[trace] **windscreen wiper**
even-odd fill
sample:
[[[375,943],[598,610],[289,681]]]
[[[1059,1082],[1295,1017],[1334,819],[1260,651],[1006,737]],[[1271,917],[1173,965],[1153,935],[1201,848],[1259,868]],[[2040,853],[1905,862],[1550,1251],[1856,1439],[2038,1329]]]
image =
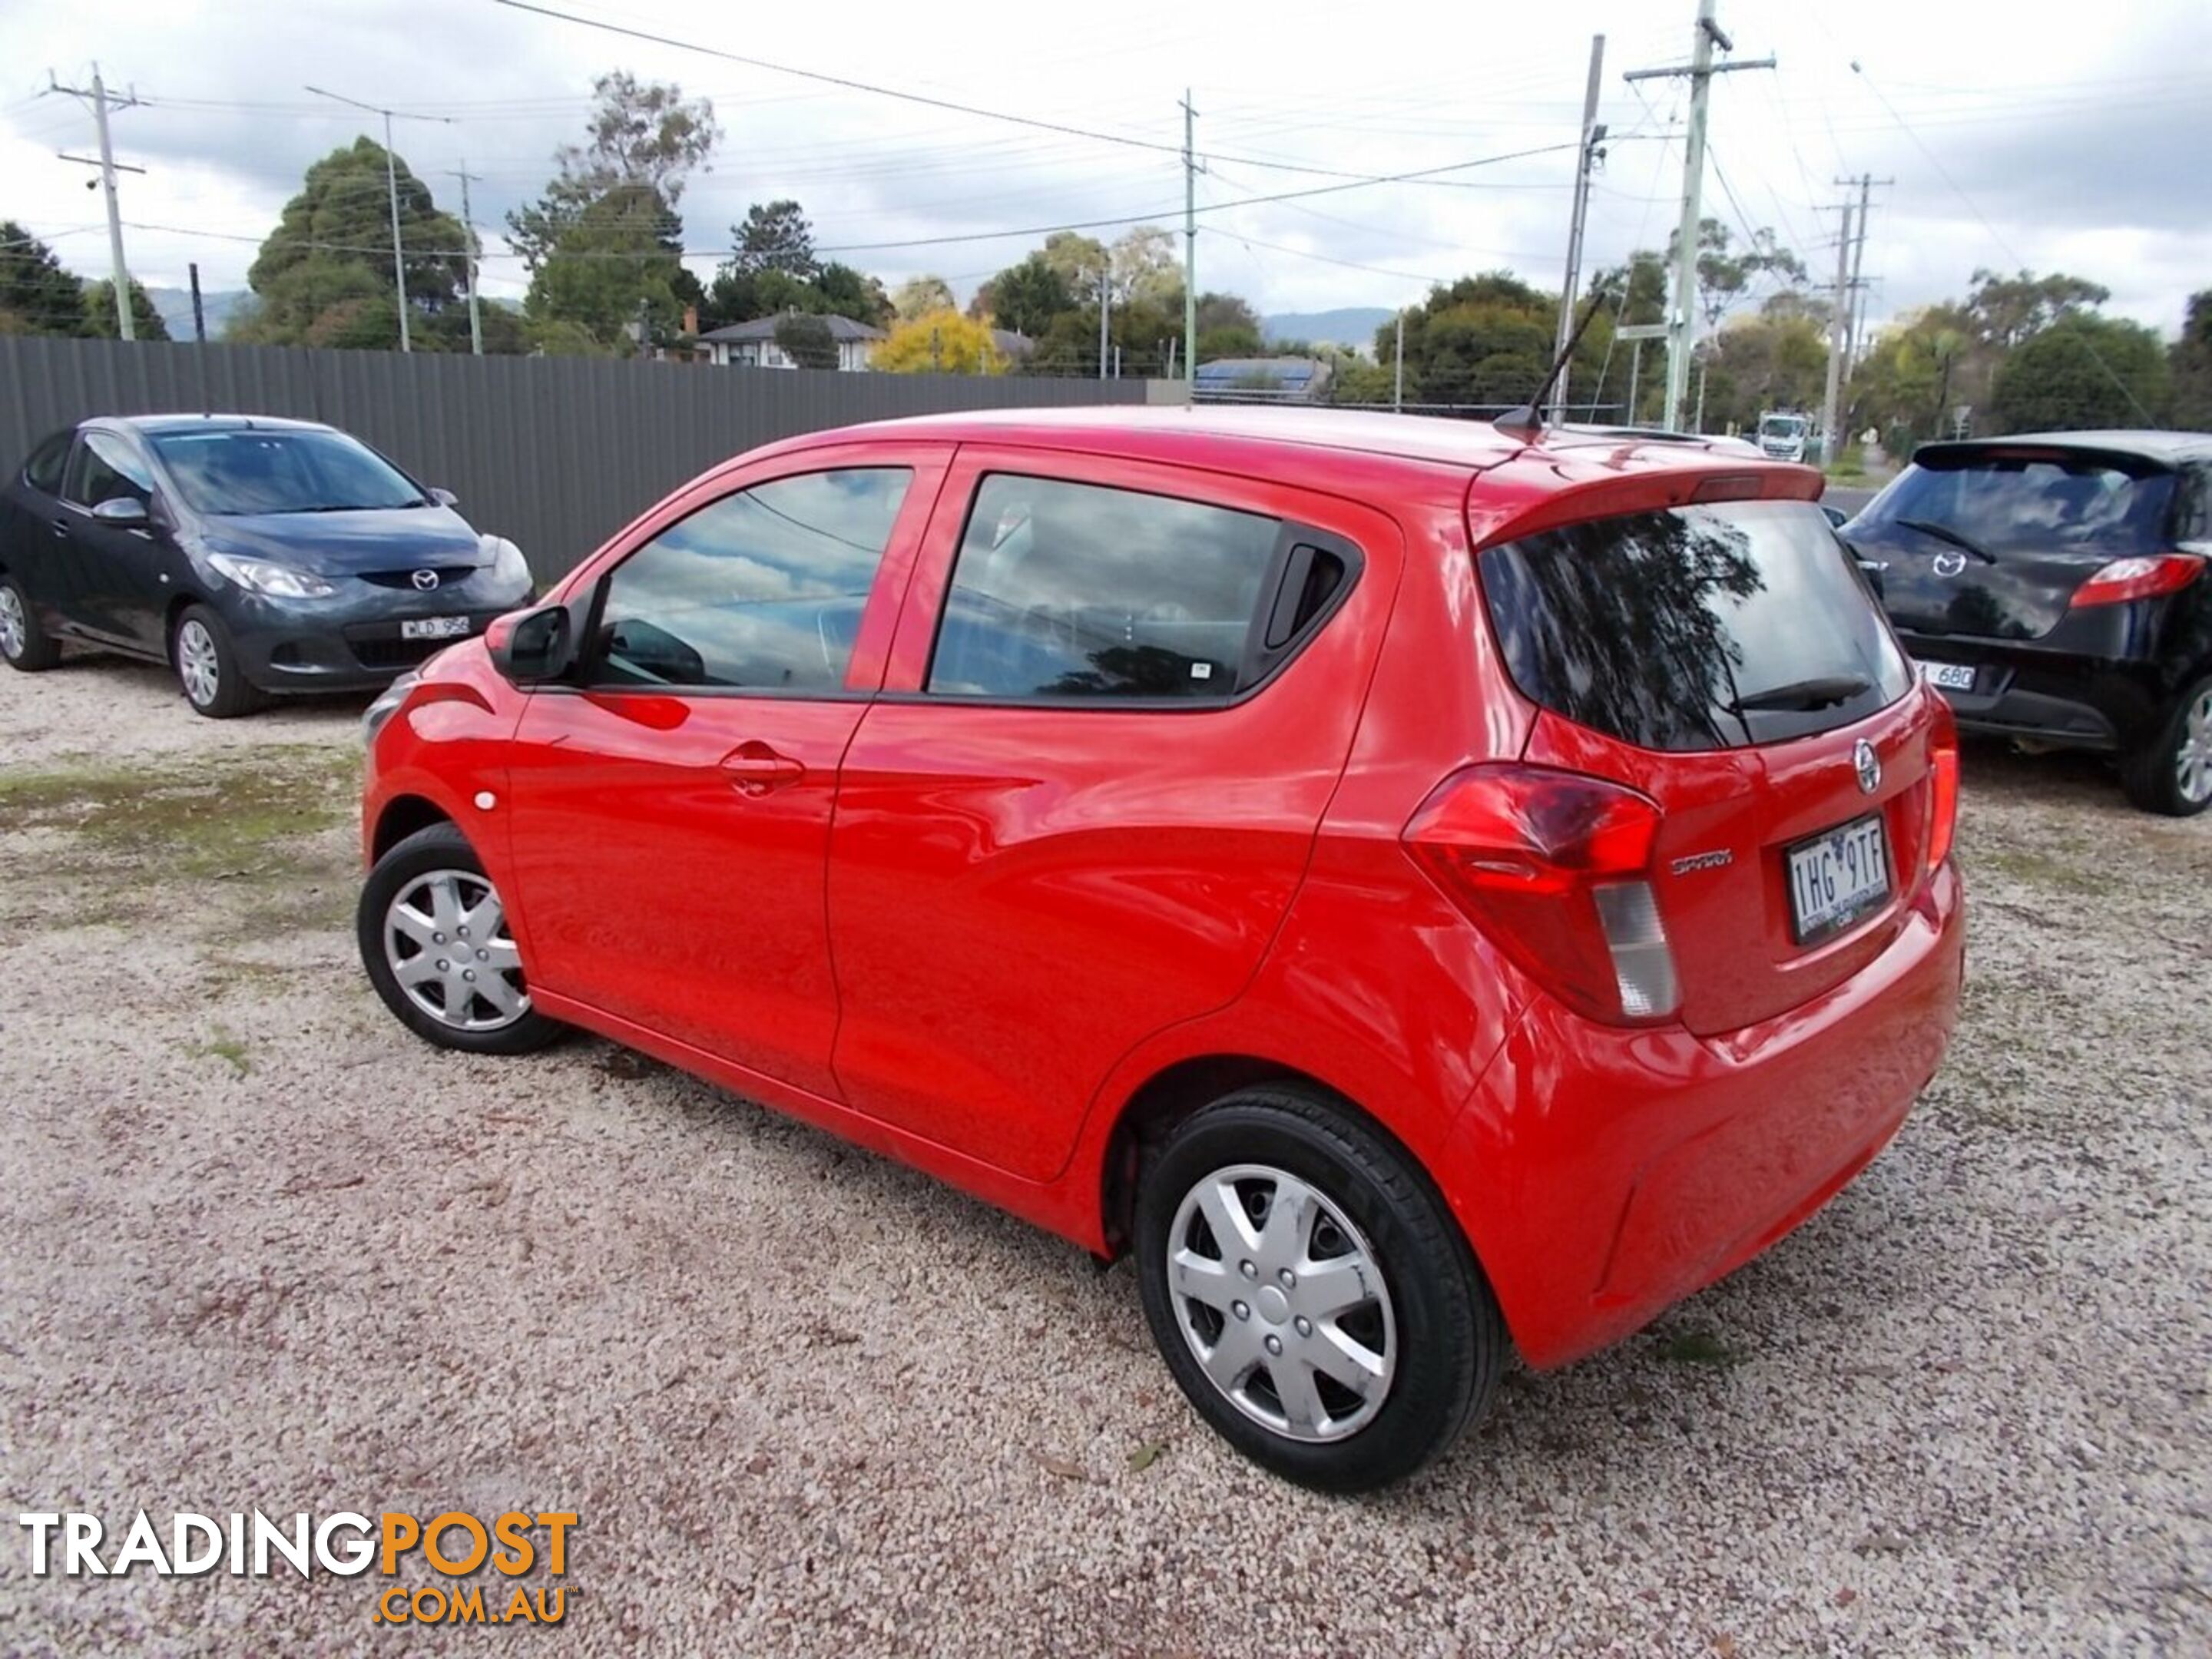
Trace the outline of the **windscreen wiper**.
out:
[[[1835,675],[1795,681],[1739,698],[1732,706],[1735,712],[1787,711],[1811,711],[1839,704],[1873,689],[1873,681],[1860,675]]]
[[[1942,540],[1990,565],[1996,565],[1999,562],[1994,554],[1972,539],[1948,527],[1927,521],[1910,519],[1899,519],[1893,521],[1902,527]]]

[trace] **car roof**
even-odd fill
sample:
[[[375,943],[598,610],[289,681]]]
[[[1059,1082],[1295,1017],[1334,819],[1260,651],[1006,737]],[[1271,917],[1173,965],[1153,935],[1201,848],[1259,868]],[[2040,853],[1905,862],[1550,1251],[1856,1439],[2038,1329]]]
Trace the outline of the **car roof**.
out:
[[[1285,462],[1316,450],[1481,471],[1523,459],[1620,468],[1632,463],[1695,467],[1706,463],[1739,468],[1754,459],[1723,440],[1619,428],[1553,428],[1528,432],[1486,422],[1362,410],[1197,404],[1062,407],[971,411],[908,417],[805,434],[775,447],[800,448],[862,440],[904,438],[1081,449],[1139,458],[1203,459],[1207,451],[1225,457],[1233,450],[1278,448]]]
[[[2212,459],[2212,434],[2143,429],[2023,433],[1996,438],[1941,441],[1923,445],[1915,451],[1913,460],[1962,461],[1976,456],[2027,446],[2125,457],[2171,466],[2189,461]]]
[[[321,422],[259,415],[206,413],[94,416],[79,422],[79,426],[106,426],[120,428],[149,435],[188,431],[261,429],[328,431],[334,429]]]

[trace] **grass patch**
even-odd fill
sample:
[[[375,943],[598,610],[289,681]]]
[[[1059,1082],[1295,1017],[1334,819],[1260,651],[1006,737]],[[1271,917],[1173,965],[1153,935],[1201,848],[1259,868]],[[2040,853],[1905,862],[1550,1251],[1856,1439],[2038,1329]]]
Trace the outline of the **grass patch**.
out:
[[[188,1045],[186,1051],[192,1059],[219,1058],[228,1063],[240,1079],[249,1075],[252,1068],[246,1042],[218,1027],[216,1036],[205,1043]]]
[[[1739,1356],[1712,1332],[1695,1329],[1679,1332],[1668,1338],[1661,1355],[1668,1363],[1716,1369],[1727,1368],[1739,1363]]]
[[[2039,850],[1983,848],[1974,850],[1966,861],[1970,877],[1976,870],[1988,870],[2028,886],[2094,896],[2115,892],[2117,885],[2110,877]]]
[[[225,766],[188,762],[179,771],[159,761],[129,769],[81,767],[0,774],[0,823],[10,828],[50,828],[70,833],[95,858],[151,871],[156,879],[284,878],[327,868],[327,860],[308,844],[350,815],[358,799],[360,762],[351,754],[317,746],[297,745],[259,751],[249,760]]]

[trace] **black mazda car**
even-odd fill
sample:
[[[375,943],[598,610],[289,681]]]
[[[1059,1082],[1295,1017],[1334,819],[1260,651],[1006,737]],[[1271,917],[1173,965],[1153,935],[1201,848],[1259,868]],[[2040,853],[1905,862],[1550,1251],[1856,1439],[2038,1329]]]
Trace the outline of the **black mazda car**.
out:
[[[53,667],[65,641],[168,663],[194,709],[214,718],[248,713],[270,694],[374,689],[531,598],[532,578],[514,543],[473,531],[445,491],[426,489],[359,441],[325,425],[266,417],[210,415],[90,419],[45,440],[0,491],[0,655],[20,671]]]
[[[1842,529],[1923,676],[1948,696],[1961,727],[2038,744],[2097,751],[2113,757],[2130,799],[2146,810],[2187,817],[2212,805],[2212,434],[2161,432],[2084,432],[1929,444],[1917,451],[1911,465]]]

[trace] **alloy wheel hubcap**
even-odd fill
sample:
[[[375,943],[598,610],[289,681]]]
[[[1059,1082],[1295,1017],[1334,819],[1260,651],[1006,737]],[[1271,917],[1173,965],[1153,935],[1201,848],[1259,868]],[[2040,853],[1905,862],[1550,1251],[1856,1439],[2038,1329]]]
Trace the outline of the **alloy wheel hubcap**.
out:
[[[1304,1442],[1338,1441],[1364,1427],[1382,1407],[1393,1382],[1400,1354],[1394,1310],[1378,1260],[1364,1235],[1338,1205],[1303,1179],[1270,1165],[1241,1164],[1218,1170],[1200,1179],[1182,1199],[1173,1224],[1166,1270],[1177,1322],[1194,1358],[1215,1389],[1243,1414],[1277,1434]]]
[[[483,877],[472,872],[436,869],[415,878],[394,897],[386,913],[383,931],[386,962],[404,994],[417,1009],[449,1029],[474,1032],[496,1031],[520,1019],[531,1007],[517,952],[496,891]]]
[[[27,620],[19,598],[14,587],[0,588],[0,652],[11,659],[19,657],[24,650],[27,635]]]
[[[2176,760],[2176,783],[2182,796],[2193,805],[2212,798],[2212,690],[2208,690],[2198,696],[2185,715]]]
[[[196,706],[204,707],[215,701],[220,684],[220,665],[214,640],[204,623],[196,619],[186,622],[179,632],[177,648],[179,672],[187,696]]]

